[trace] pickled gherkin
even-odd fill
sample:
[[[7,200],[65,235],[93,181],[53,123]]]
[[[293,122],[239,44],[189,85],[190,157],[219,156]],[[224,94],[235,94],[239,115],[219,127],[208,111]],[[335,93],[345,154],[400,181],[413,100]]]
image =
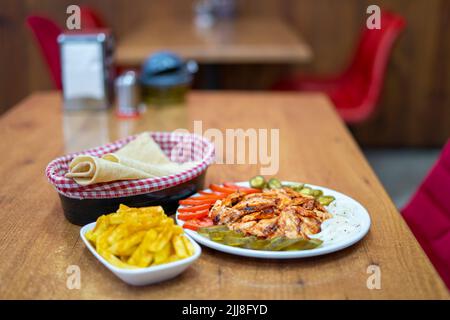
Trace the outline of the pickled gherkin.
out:
[[[250,187],[258,189],[262,189],[266,186],[266,182],[263,176],[258,175],[249,180]]]
[[[278,189],[282,188],[282,184],[281,183],[278,179],[274,178],[271,178],[268,182],[268,187],[271,189]]]
[[[318,239],[308,239],[310,240],[304,239],[297,239],[299,240],[295,243],[285,248],[286,251],[304,250],[308,250],[316,248],[321,245],[323,241],[322,241]]]
[[[249,249],[258,250],[265,250],[266,246],[269,244],[269,240],[265,239],[261,239],[255,238],[253,240],[248,242],[245,247],[245,248]]]
[[[222,231],[227,231],[230,229],[225,225],[214,225],[216,226],[204,227],[198,229],[198,233],[206,233]]]
[[[326,206],[328,205],[336,199],[332,196],[321,196],[317,199],[321,205],[325,205]]]
[[[310,197],[313,193],[313,192],[312,188],[308,187],[303,187],[299,192],[304,195],[309,195]]]
[[[238,247],[242,247],[246,246],[246,244],[252,241],[253,241],[253,237],[247,237],[239,235],[233,234],[228,234],[230,235],[226,235],[221,243],[225,244],[226,245]]]
[[[323,195],[323,191],[322,191],[318,189],[314,189],[313,191],[312,189],[312,195],[316,198],[317,198]]]
[[[303,187],[306,185],[302,184],[297,184],[293,185],[286,185],[286,187],[288,187],[297,192],[298,192],[303,189]]]
[[[255,250],[276,251],[308,250],[313,249],[321,245],[322,241],[315,239],[310,240],[301,238],[293,239],[282,237],[278,237],[271,239],[260,239],[254,236],[247,236],[242,233],[231,230],[225,225],[200,228],[198,231],[199,234],[213,241],[230,246]]]
[[[224,232],[212,232],[208,234],[208,236],[211,240],[216,241],[222,241],[225,237],[226,233]]]
[[[270,241],[264,249],[264,250],[271,251],[280,251],[291,245],[292,245],[299,241],[301,239],[292,239],[284,237],[277,237],[270,240]]]

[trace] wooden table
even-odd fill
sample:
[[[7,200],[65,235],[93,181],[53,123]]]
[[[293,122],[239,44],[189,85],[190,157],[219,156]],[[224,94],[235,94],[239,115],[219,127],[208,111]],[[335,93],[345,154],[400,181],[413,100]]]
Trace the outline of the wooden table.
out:
[[[200,29],[196,27],[192,19],[178,20],[180,19],[152,20],[141,25],[118,41],[116,56],[116,62],[120,65],[141,65],[145,59],[154,52],[162,49],[176,52],[185,58],[193,59],[200,63],[301,63],[308,62],[312,57],[311,49],[287,24],[276,18],[259,18],[241,17],[232,22],[220,22],[208,29]]]
[[[101,298],[224,299],[251,298],[296,299],[337,298],[344,299],[367,298],[371,299],[412,298],[449,298],[448,292],[371,169],[347,130],[324,96],[313,94],[237,93],[191,93],[187,105],[158,109],[153,108],[137,121],[119,121],[109,113],[74,112],[63,115],[61,111],[61,99],[57,93],[35,93],[0,118],[0,151],[2,155],[0,194],[0,298]],[[192,127],[193,120],[202,120],[203,129],[216,128],[223,130],[227,128],[280,128],[280,163],[279,178],[327,186],[347,194],[361,202],[370,212],[372,224],[369,234],[360,242],[345,250],[324,256],[290,261],[262,260],[233,256],[205,248],[200,259],[184,273],[173,280],[147,287],[131,287],[122,282],[100,264],[86,248],[79,237],[79,227],[71,224],[65,220],[56,192],[46,180],[43,170],[49,161],[65,152],[88,147],[132,133],[144,130],[169,130]],[[244,180],[258,172],[259,165],[216,165],[208,169],[207,182],[222,182],[226,180]],[[68,265],[78,265],[81,271],[81,289],[68,290],[66,286]],[[371,265],[378,265],[381,271],[381,290],[369,290],[366,285],[369,275],[366,268]]]

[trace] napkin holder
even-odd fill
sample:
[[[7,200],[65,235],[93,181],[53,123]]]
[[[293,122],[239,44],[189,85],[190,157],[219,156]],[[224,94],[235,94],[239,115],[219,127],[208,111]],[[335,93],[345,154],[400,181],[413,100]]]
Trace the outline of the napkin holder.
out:
[[[97,110],[107,109],[111,104],[113,96],[113,52],[114,42],[111,33],[107,30],[100,29],[93,31],[71,31],[60,34],[58,38],[58,42],[60,49],[64,108],[70,110],[88,109]]]

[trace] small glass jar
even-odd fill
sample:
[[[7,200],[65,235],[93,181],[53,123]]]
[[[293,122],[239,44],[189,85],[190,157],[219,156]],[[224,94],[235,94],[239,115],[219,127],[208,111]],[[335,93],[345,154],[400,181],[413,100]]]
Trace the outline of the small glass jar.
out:
[[[193,75],[198,69],[196,62],[192,61],[185,62],[176,54],[169,52],[158,52],[149,57],[143,64],[140,80],[143,101],[148,105],[160,105],[179,104],[184,102],[187,93],[192,83]]]

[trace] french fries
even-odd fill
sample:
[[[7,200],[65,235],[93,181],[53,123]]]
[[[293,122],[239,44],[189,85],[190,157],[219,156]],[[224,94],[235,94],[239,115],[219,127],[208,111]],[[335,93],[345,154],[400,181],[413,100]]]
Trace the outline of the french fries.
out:
[[[186,258],[194,254],[194,248],[191,243],[185,236],[182,228],[174,224],[173,220],[165,215],[161,206],[154,207],[132,208],[121,204],[117,212],[100,216],[97,220],[95,228],[87,232],[85,236],[94,246],[99,254],[114,266],[127,269],[142,268],[167,263]]]

